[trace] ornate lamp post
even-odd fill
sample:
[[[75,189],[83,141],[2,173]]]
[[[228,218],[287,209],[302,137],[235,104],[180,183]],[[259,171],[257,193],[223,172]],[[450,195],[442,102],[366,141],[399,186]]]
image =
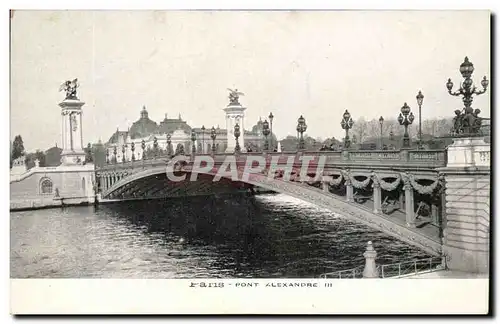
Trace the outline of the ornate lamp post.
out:
[[[266,119],[263,123],[262,128],[263,126],[262,133],[265,137],[264,147],[264,151],[268,151],[269,149],[268,137],[270,133],[269,126],[269,124]]]
[[[238,139],[241,134],[240,131],[240,127],[238,123],[236,123],[234,127],[234,134],[236,142],[235,149],[235,153],[238,154],[241,152],[241,147],[240,149],[239,141]]]
[[[154,158],[158,157],[157,156],[158,150],[158,141],[156,137],[156,135],[153,140],[153,148]]]
[[[380,128],[380,150],[383,150],[383,126],[384,120],[383,116],[380,116],[379,120]]]
[[[389,146],[389,150],[390,149],[394,150],[395,148],[395,147],[392,142],[394,139],[394,133],[391,125],[391,129],[389,135],[389,139],[391,143]]]
[[[419,91],[416,97],[418,106],[419,106],[419,138],[418,149],[422,149],[422,118],[421,109],[424,97],[421,91]]]
[[[307,127],[305,119],[302,115],[298,118],[298,122],[296,130],[300,135],[300,137],[298,143],[298,148],[299,150],[303,150],[305,149],[305,145],[303,137],[303,133],[307,130]]]
[[[145,148],[146,148],[145,140],[144,139],[141,141],[142,155],[142,159],[145,160],[146,156]]]
[[[168,157],[171,157],[173,153],[172,150],[173,152],[171,144],[171,134],[169,134],[171,133],[167,134],[167,153]]]
[[[117,163],[117,147],[115,144],[113,151],[114,159],[114,163]]]
[[[273,115],[271,111],[269,115],[268,118],[269,116],[270,126],[270,134],[271,136],[270,141],[271,145],[270,146],[272,151],[274,151],[273,134],[272,129],[274,128],[272,128],[274,116]]]
[[[124,145],[126,144],[122,145],[122,163],[125,163],[126,161],[125,155],[126,145]]]
[[[205,153],[205,149],[204,140],[205,128],[203,124],[201,128],[202,132],[202,152],[200,153],[204,154]]]
[[[346,135],[344,139],[344,148],[346,149],[350,147],[349,130],[350,129],[353,127],[354,123],[354,122],[351,117],[351,114],[346,110],[343,115],[343,120],[342,118],[341,124],[342,128],[346,131]]]
[[[449,94],[455,96],[463,96],[464,107],[462,111],[458,110],[455,110],[454,124],[452,130],[452,135],[471,136],[476,136],[480,135],[481,117],[478,116],[481,110],[477,109],[474,110],[471,106],[473,99],[472,95],[480,95],[486,92],[489,82],[485,75],[480,83],[484,90],[477,90],[471,78],[474,68],[473,64],[465,57],[464,61],[460,66],[460,72],[464,79],[457,92],[452,92],[453,82],[449,78],[446,84]]]
[[[405,130],[403,138],[403,147],[405,148],[409,148],[410,146],[410,140],[408,132],[408,126],[412,124],[414,120],[414,116],[410,108],[407,104],[408,103],[404,103],[403,107],[401,108],[401,112],[398,117],[398,120],[399,124],[405,127]]]
[[[213,126],[211,130],[211,136],[210,134],[212,141],[212,154],[215,154],[216,150],[215,141],[217,136],[216,135],[216,130],[214,126]]]
[[[85,160],[90,163],[93,162],[92,153],[92,147],[90,143],[88,143],[87,148]]]
[[[196,139],[196,134],[193,128],[191,135],[192,147],[192,155],[194,156],[196,153],[196,149],[195,145]]]
[[[135,161],[136,160],[134,150],[135,152],[135,144],[133,141],[131,144],[132,158],[131,156],[132,161]]]

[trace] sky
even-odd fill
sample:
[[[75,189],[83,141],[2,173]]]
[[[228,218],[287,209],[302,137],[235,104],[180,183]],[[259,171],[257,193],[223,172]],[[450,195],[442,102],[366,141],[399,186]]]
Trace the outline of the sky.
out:
[[[490,14],[486,11],[224,11],[18,11],[11,20],[11,67],[10,130],[11,140],[18,134],[22,135],[26,150],[47,149],[61,142],[61,119],[59,103],[64,99],[64,94],[58,91],[61,83],[72,78],[79,78],[78,96],[84,102],[83,129],[84,143],[101,141],[106,142],[116,129],[125,130],[137,119],[144,104],[151,119],[160,122],[166,115],[175,119],[179,114],[193,127],[225,126],[223,109],[228,103],[228,88],[236,88],[246,94],[239,100],[246,108],[246,126],[252,125],[272,112],[274,116],[273,130],[279,138],[294,134],[298,117],[304,115],[308,128],[306,134],[313,137],[342,137],[344,133],[340,125],[343,112],[348,109],[354,119],[395,118],[406,101],[418,119],[418,108],[415,97],[420,89],[423,93],[422,118],[452,117],[454,110],[463,107],[460,98],[448,95],[445,84],[449,77],[458,86],[461,79],[459,67],[467,55],[475,68],[473,79],[478,86],[484,74],[490,79]],[[473,107],[481,109],[483,118],[490,116],[490,91],[474,99]]]

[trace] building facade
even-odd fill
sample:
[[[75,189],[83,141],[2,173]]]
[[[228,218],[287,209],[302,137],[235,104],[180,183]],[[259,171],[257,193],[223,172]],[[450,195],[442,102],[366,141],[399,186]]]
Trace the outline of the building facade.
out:
[[[168,142],[170,139],[170,151],[174,154],[191,154],[193,145],[192,136],[194,132],[195,138],[194,144],[197,153],[209,154],[212,153],[212,146],[215,145],[215,153],[225,153],[229,146],[228,135],[233,133],[218,126],[213,128],[215,135],[215,140],[211,139],[212,131],[212,127],[208,128],[203,127],[193,127],[183,120],[180,114],[177,118],[168,118],[167,113],[163,120],[158,123],[150,119],[147,109],[143,106],[138,120],[133,123],[127,131],[121,131],[118,129],[113,133],[105,145],[106,149],[107,159],[108,163],[136,160],[153,157],[156,142],[159,153],[168,151]],[[243,129],[244,124],[241,130],[244,137],[244,150],[256,152],[262,151],[265,139],[262,133],[263,123],[261,119],[249,130]],[[273,134],[273,142],[276,143],[276,139]]]

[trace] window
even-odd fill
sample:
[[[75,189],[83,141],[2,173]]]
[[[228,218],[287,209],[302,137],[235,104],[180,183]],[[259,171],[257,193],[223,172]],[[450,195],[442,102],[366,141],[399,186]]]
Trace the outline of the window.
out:
[[[53,184],[51,180],[46,178],[41,181],[40,190],[41,188],[41,194],[51,194],[53,189]]]

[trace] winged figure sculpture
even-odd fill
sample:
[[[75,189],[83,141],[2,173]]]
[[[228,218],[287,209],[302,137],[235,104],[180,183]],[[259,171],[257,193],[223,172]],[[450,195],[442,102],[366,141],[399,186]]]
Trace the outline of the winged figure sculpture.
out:
[[[59,91],[65,91],[66,93],[66,99],[78,99],[77,96],[77,88],[79,87],[78,80],[76,77],[75,79],[71,81],[69,80],[61,84]]]
[[[238,89],[232,89],[228,88],[227,90],[230,91],[229,97],[230,103],[231,104],[235,104],[239,105],[239,97],[244,95],[244,93],[238,91]]]

